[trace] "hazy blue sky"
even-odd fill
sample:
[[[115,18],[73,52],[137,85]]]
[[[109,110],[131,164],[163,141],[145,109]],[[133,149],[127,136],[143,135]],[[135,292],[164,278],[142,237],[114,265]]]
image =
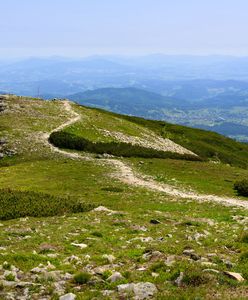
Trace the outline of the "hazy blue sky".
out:
[[[0,58],[6,56],[31,56],[52,55],[81,56],[96,54],[144,54],[155,53],[178,54],[223,54],[248,55],[248,41],[247,37],[248,21],[248,0],[243,0],[0,0]]]

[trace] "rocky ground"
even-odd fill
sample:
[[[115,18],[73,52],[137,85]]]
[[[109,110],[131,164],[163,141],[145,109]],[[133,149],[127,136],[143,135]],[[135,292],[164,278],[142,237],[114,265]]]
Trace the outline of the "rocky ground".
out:
[[[0,299],[17,299],[21,300],[36,299],[70,300],[75,299],[199,299],[248,299],[248,235],[248,211],[242,206],[225,206],[219,201],[198,201],[189,195],[173,194],[135,182],[129,183],[130,176],[137,176],[124,163],[123,180],[115,174],[119,169],[107,159],[91,158],[79,159],[81,154],[64,155],[65,149],[56,151],[45,143],[45,134],[77,117],[64,109],[64,104],[59,102],[48,102],[48,109],[43,102],[29,99],[29,106],[25,105],[26,100],[14,98],[10,110],[5,111],[1,121],[7,129],[8,143],[13,150],[16,146],[18,155],[3,158],[0,170],[0,187],[5,188],[43,192],[61,196],[69,195],[74,198],[93,203],[95,208],[88,212],[58,216],[42,217],[28,217],[0,221]],[[133,178],[149,184],[149,178]]]

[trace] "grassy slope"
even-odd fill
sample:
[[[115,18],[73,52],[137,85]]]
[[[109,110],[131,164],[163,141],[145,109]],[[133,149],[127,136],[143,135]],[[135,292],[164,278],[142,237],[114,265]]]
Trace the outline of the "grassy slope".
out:
[[[169,159],[164,160],[162,159],[144,159],[132,158],[130,161],[135,169],[141,173],[152,176],[158,182],[170,184],[176,187],[183,188],[187,190],[192,190],[204,194],[211,194],[223,196],[236,197],[237,196],[233,188],[234,182],[247,178],[248,174],[247,170],[219,163],[184,161]]]
[[[102,130],[112,131],[121,133],[129,136],[142,137],[142,135],[147,133],[147,131],[144,127],[118,117],[118,116],[106,114],[106,113],[82,106],[78,106],[76,110],[84,116],[81,121],[69,127],[64,130],[66,132],[72,133],[77,135],[88,139],[92,141],[96,141],[109,142],[117,140],[112,136],[107,136],[103,134]]]
[[[248,145],[243,143],[237,142],[231,139],[210,131],[207,131],[183,126],[170,124],[163,121],[158,121],[148,120],[141,118],[131,116],[119,115],[110,112],[106,112],[99,109],[95,109],[96,111],[103,112],[110,115],[114,115],[127,120],[146,127],[161,135],[166,138],[168,138],[180,145],[186,148],[197,154],[204,159],[209,160],[219,160],[225,163],[240,167],[247,168],[248,166]]]
[[[223,275],[205,275],[201,270],[209,268],[189,259],[182,253],[185,248],[192,248],[200,255],[217,264],[210,268],[221,270],[230,270],[240,272],[248,281],[248,248],[245,240],[240,240],[248,215],[246,211],[234,208],[229,208],[209,203],[202,203],[172,198],[162,194],[124,185],[108,176],[112,171],[99,160],[95,163],[90,161],[75,161],[52,154],[37,141],[36,146],[37,150],[30,152],[32,140],[28,137],[36,135],[36,130],[45,131],[57,126],[66,116],[59,117],[60,106],[57,102],[49,103],[50,107],[41,101],[13,99],[13,105],[17,105],[20,101],[23,109],[4,116],[3,120],[13,144],[21,149],[20,158],[10,159],[0,169],[0,188],[10,187],[15,189],[49,193],[56,196],[68,195],[96,204],[100,204],[123,213],[108,215],[104,213],[88,212],[61,217],[35,218],[20,220],[1,221],[0,238],[0,263],[6,261],[21,268],[28,278],[30,269],[49,260],[57,269],[68,271],[73,274],[80,270],[86,270],[90,265],[94,267],[109,264],[102,257],[103,253],[116,255],[116,271],[120,271],[125,277],[124,282],[136,282],[145,281],[154,282],[159,289],[158,299],[214,299],[218,290],[219,299],[245,299],[248,293],[247,281],[243,284],[239,284]],[[188,172],[196,172],[198,165],[171,160],[152,160],[153,169],[146,163],[151,160],[145,160],[145,164],[139,166],[144,173],[158,172],[163,176],[165,169],[170,169],[168,177],[177,176],[182,183]],[[72,283],[67,284],[68,291],[76,292],[79,299],[110,299],[101,295],[101,290],[108,289],[114,290],[118,283],[110,284],[104,281],[92,286],[86,285],[76,291]],[[234,178],[235,172],[246,172],[243,170],[230,168],[220,165],[200,163],[203,170],[208,170],[200,176],[213,187],[219,168],[230,178]],[[158,250],[162,252],[162,257],[156,260],[145,261],[141,256],[148,250]],[[188,274],[184,288],[178,288],[172,283],[181,270]],[[30,104],[34,110],[37,105],[41,106],[43,117],[37,116],[38,127],[33,123],[29,111]],[[39,280],[46,287],[45,293],[55,300],[53,280]],[[83,260],[79,266],[73,262],[66,266],[63,260],[73,254]],[[43,243],[53,246],[57,255],[53,258],[47,256],[54,251],[42,251]],[[167,255],[176,255],[174,264],[170,267],[164,265]],[[230,183],[221,180],[218,185],[223,187],[223,193],[230,192]],[[83,250],[72,246],[71,242],[86,243],[89,247]],[[152,237],[154,241],[147,243],[132,239],[139,237]],[[151,219],[158,219],[163,224],[155,225],[149,224]],[[199,284],[194,279],[195,274],[207,282]],[[225,263],[225,259],[236,264],[229,269]],[[20,145],[14,141],[21,135],[24,143]],[[198,242],[193,236],[198,233],[204,234]],[[147,227],[146,233],[137,229],[137,225]],[[22,131],[22,126],[32,134],[26,136]],[[208,258],[207,253],[215,253],[216,257]],[[183,166],[184,176],[177,173]],[[109,187],[119,192],[105,191]],[[156,278],[152,276],[152,271],[160,275]],[[191,179],[195,181],[198,175],[193,174]],[[139,160],[132,159],[126,161],[134,163]],[[86,254],[92,257],[88,260],[84,258]],[[39,289],[33,289],[33,293],[39,293]],[[143,266],[145,271],[136,270]],[[192,182],[197,188],[200,184]],[[15,127],[20,129],[16,134]],[[47,124],[52,120],[54,124]],[[210,233],[205,235],[204,230]],[[114,297],[118,297],[114,291]]]

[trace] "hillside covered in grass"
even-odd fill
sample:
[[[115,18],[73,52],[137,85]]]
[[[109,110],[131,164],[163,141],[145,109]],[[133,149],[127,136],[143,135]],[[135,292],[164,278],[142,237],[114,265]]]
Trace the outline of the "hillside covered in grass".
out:
[[[142,149],[132,154],[131,145],[137,145],[143,148],[149,148],[153,150],[150,156],[151,157],[163,158],[163,153],[154,153],[154,150],[168,152],[164,158],[181,158],[196,160],[196,156],[191,155],[196,154],[199,160],[212,161],[217,163],[220,162],[244,168],[248,168],[248,145],[223,136],[213,132],[177,125],[171,124],[161,121],[155,121],[131,116],[121,115],[99,109],[80,106],[77,109],[83,113],[83,118],[80,122],[64,129],[64,133],[69,133],[73,135],[95,143],[101,143],[101,146],[108,143],[113,143],[113,147],[117,148],[118,142],[130,144],[130,153],[120,151],[119,156],[131,156],[150,157],[148,153],[142,155]],[[174,142],[176,144],[163,145],[161,138]],[[102,148],[108,153],[118,155],[118,151],[111,153],[110,147]],[[182,157],[175,155],[176,152],[182,155]]]
[[[69,294],[76,299],[177,299],[246,299],[248,294],[248,256],[247,229],[248,223],[247,198],[238,197],[233,187],[235,181],[247,178],[247,146],[215,134],[160,122],[113,114],[102,110],[83,107],[64,101],[48,101],[23,97],[9,96],[5,98],[6,108],[0,115],[1,156],[0,163],[0,271],[0,299],[46,299],[57,300]],[[47,142],[50,135],[62,132],[95,144],[122,143],[128,148],[142,144],[142,148],[136,148],[136,154],[125,158],[96,153],[92,151],[56,148]],[[139,151],[148,149],[165,152],[163,147],[196,154],[201,158],[194,161],[186,159],[141,157]],[[189,191],[188,197],[182,197],[179,191]],[[232,203],[225,205],[225,199],[237,199]],[[221,197],[222,202],[214,201],[214,196]],[[201,200],[213,195],[213,201]],[[191,197],[200,193],[203,198]],[[165,192],[169,187],[173,193]],[[209,148],[216,154],[211,154]]]

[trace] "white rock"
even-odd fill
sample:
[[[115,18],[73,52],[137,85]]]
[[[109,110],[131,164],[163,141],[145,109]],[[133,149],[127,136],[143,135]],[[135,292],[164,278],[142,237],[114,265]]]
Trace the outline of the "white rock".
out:
[[[183,280],[184,276],[184,273],[182,272],[181,271],[179,277],[175,280],[175,284],[179,287],[183,286],[182,285]]]
[[[121,273],[117,272],[114,273],[110,276],[107,278],[107,282],[108,281],[113,283],[118,281],[124,279],[124,278]]]
[[[65,262],[76,262],[80,261],[80,258],[78,256],[72,255],[71,256],[66,258],[64,261]]]
[[[246,280],[242,277],[242,275],[238,273],[225,271],[224,274],[225,274],[233,279],[238,280],[236,281],[242,282]]]
[[[93,210],[93,211],[98,212],[114,212],[114,211],[107,208],[103,206],[100,206],[94,209]]]
[[[220,272],[218,270],[212,269],[205,269],[201,272],[207,272],[219,274]]]
[[[47,269],[53,270],[57,268],[48,261],[47,264]]]
[[[59,300],[72,300],[76,299],[76,295],[72,293],[67,293],[69,294],[66,294],[62,296],[60,296]]]
[[[135,299],[140,300],[151,298],[157,291],[157,289],[155,285],[151,283],[147,282],[143,283],[143,282],[135,284],[134,285],[133,290],[135,297]]]
[[[36,267],[34,268],[29,272],[34,273],[41,273],[45,270],[44,269],[39,267]]]
[[[115,260],[116,259],[113,255],[109,255],[105,254],[101,257],[104,259],[108,260],[108,262],[112,264]]]
[[[165,263],[167,266],[172,266],[175,262],[175,255],[171,255],[167,257]]]
[[[142,283],[138,283],[134,284],[134,283],[118,285],[117,288],[117,289],[120,294],[127,294],[134,293],[135,298],[134,299],[138,300],[142,300],[151,298],[157,291],[157,289],[155,285],[151,283],[147,282],[140,282]]]
[[[211,262],[207,262],[203,261],[204,262],[200,262],[202,266],[211,267],[215,267],[216,265],[216,264]]]
[[[82,243],[78,244],[79,243],[72,243],[70,244],[76,247],[80,247],[79,248],[83,249],[89,246],[85,245],[87,244]]]
[[[126,284],[122,284],[117,286],[117,289],[120,294],[127,293],[132,293],[134,288],[134,284],[133,283],[130,283]]]

